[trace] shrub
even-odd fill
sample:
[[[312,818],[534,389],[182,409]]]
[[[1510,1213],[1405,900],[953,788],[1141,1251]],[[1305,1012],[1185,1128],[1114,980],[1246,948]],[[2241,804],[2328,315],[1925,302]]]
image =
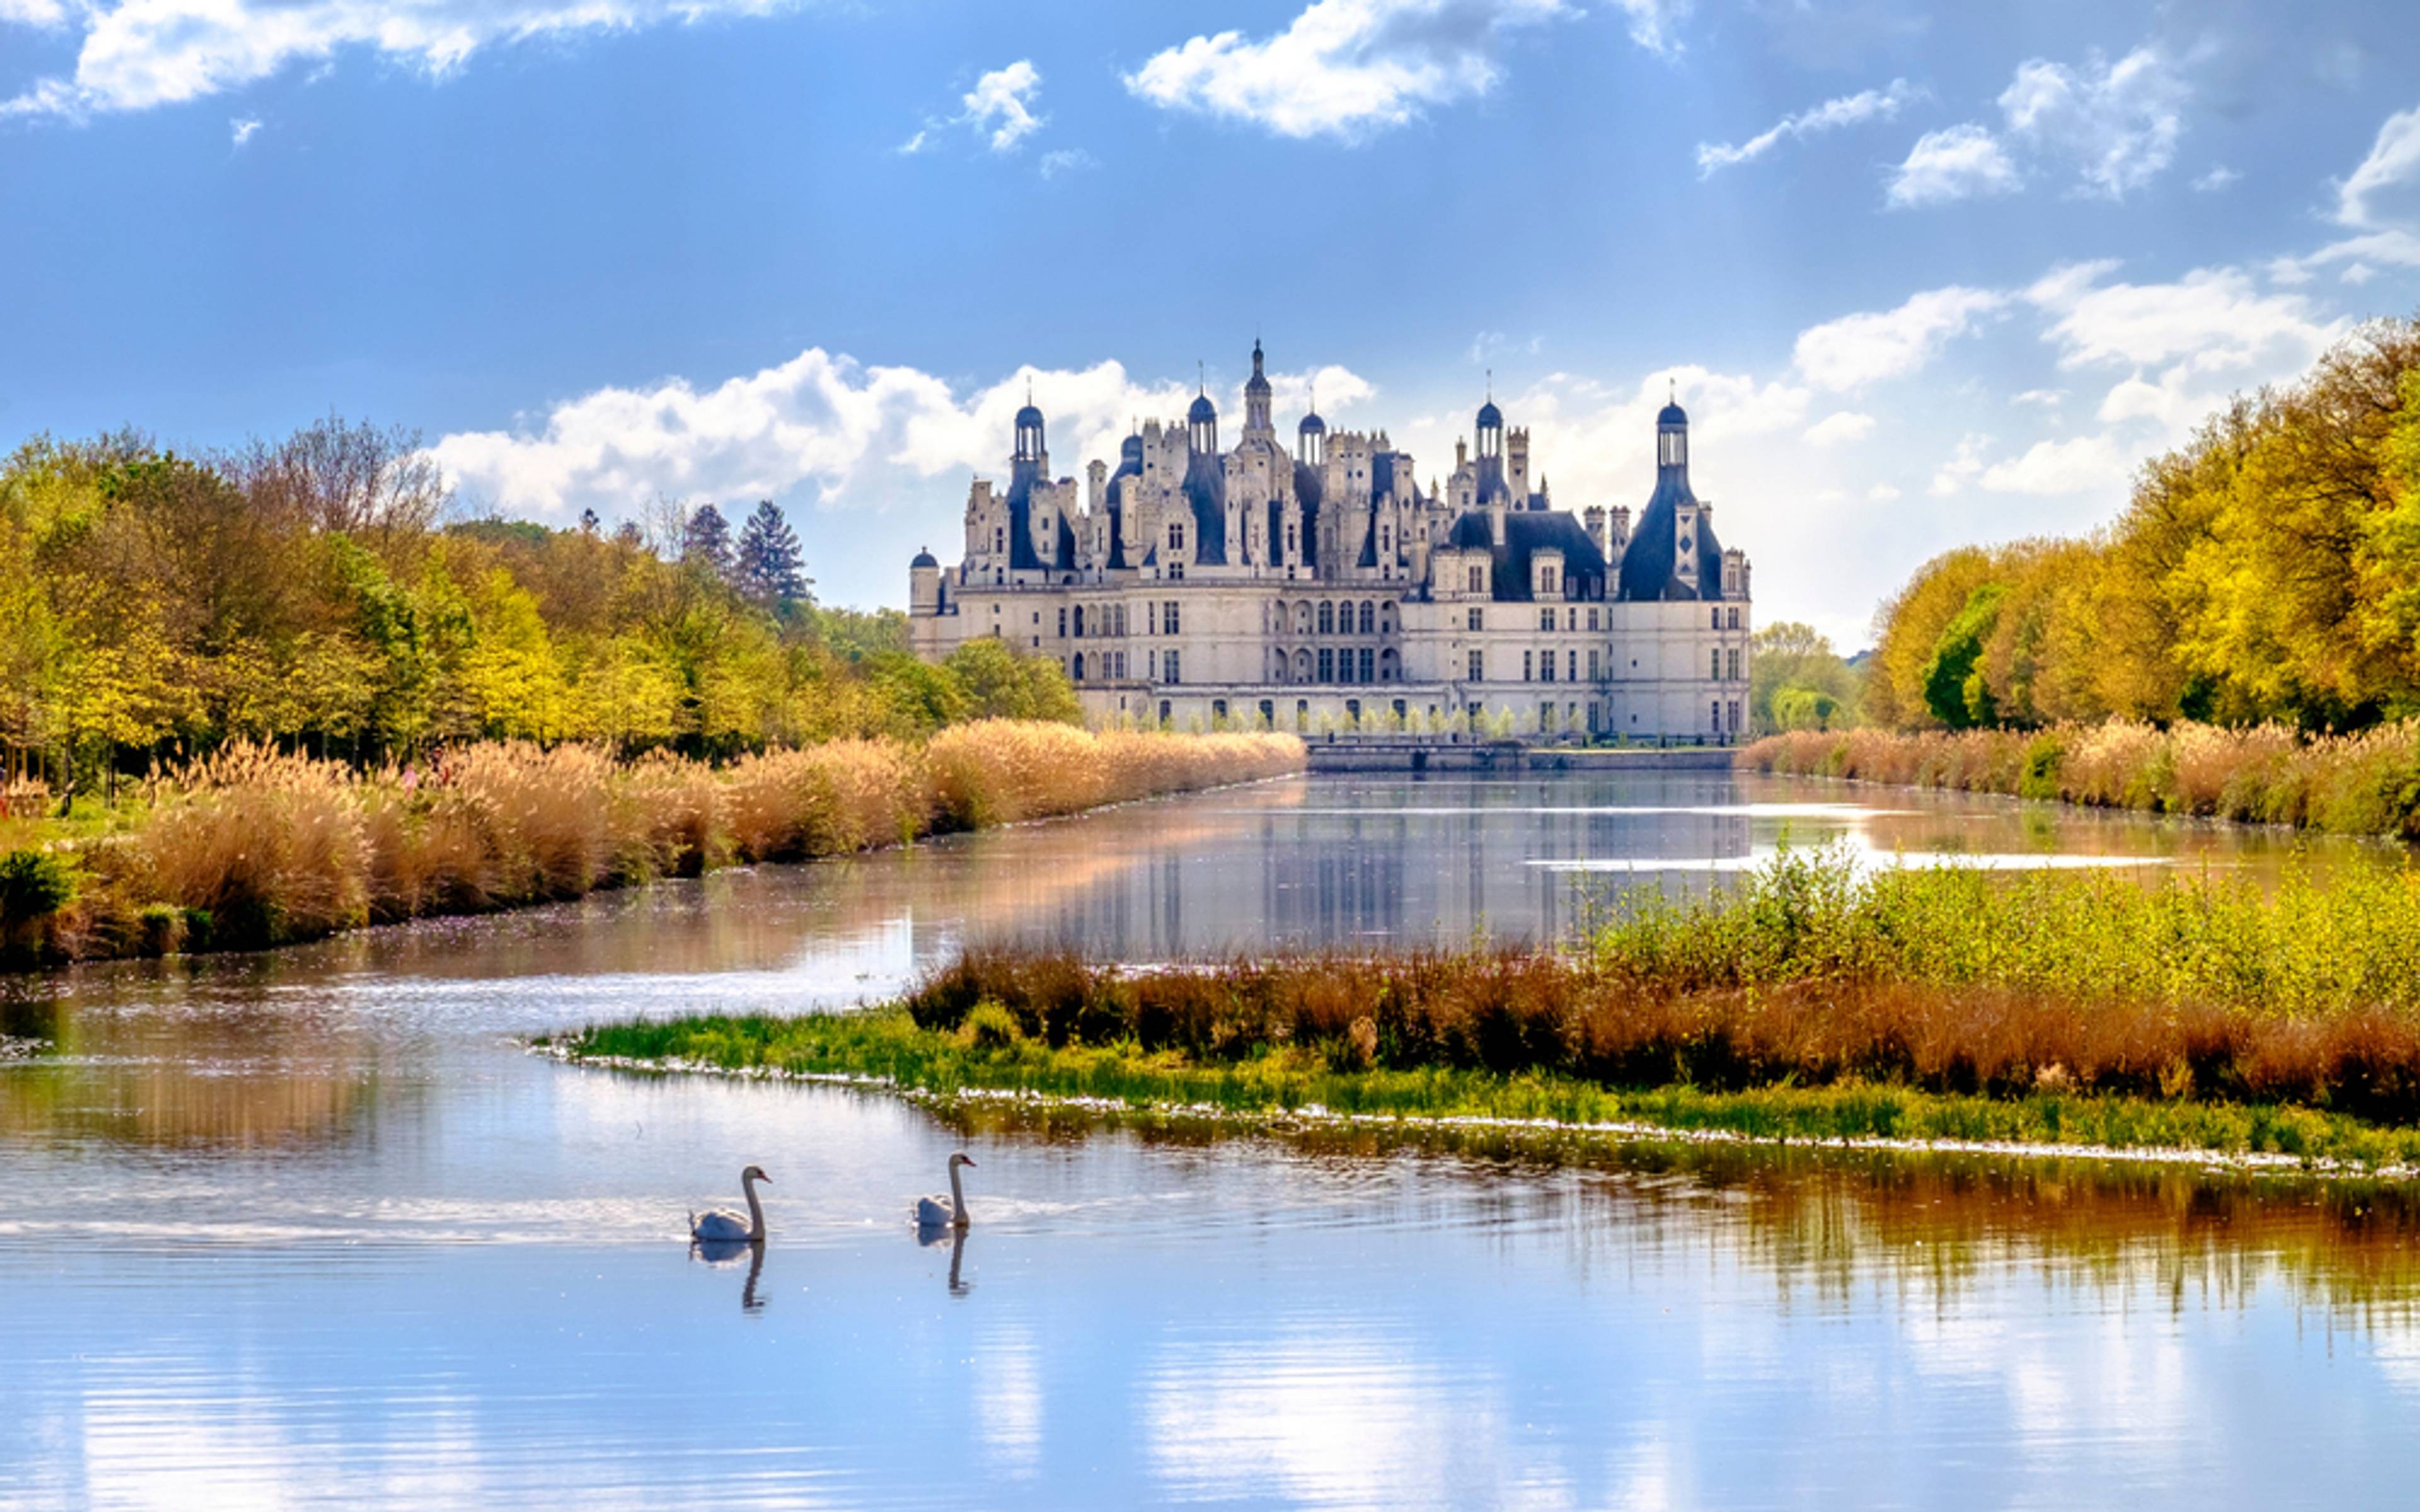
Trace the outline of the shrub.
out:
[[[56,854],[27,847],[0,856],[0,927],[12,928],[35,921],[66,907],[75,895],[74,874],[67,860]]]

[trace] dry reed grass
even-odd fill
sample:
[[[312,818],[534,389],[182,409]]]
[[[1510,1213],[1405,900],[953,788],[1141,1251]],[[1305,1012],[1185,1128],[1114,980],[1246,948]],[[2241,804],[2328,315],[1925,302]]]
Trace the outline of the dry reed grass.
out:
[[[1871,729],[1788,733],[1755,742],[1741,754],[1749,769],[1888,783],[1984,791],[2077,803],[2304,826],[2341,833],[2420,838],[2420,720],[2391,724],[2350,735],[2306,738],[2278,725],[2229,729],[2188,722],[2164,728],[2118,719],[2095,726],[2061,725],[2040,731],[1992,730],[1901,733]]]
[[[310,939],[367,922],[482,911],[576,897],[597,888],[698,872],[731,860],[800,860],[905,842],[928,832],[1072,812],[1107,802],[1262,778],[1302,766],[1302,745],[1291,735],[1091,734],[1063,725],[988,721],[947,730],[927,748],[861,738],[750,756],[722,770],[659,752],[624,764],[596,748],[505,742],[445,749],[427,762],[358,776],[346,767],[244,744],[152,779],[144,820],[130,831],[80,843],[75,856],[87,877],[75,902],[40,922],[36,957],[55,960],[211,948],[256,948]]]

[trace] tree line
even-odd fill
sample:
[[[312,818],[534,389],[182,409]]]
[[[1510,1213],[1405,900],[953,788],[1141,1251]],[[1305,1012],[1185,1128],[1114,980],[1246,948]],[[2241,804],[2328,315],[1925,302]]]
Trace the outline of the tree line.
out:
[[[1878,644],[1863,703],[1869,720],[1904,727],[1953,729],[2120,718],[2245,725],[2274,721],[2308,731],[2352,731],[2420,714],[2420,319],[2370,321],[2328,351],[2300,381],[2233,399],[2180,447],[2144,465],[2121,517],[2090,536],[1958,548],[1928,563],[1876,615]]]
[[[612,532],[591,512],[571,529],[463,514],[413,432],[329,417],[281,440],[187,456],[132,431],[74,441],[35,437],[0,462],[0,759],[70,793],[241,738],[369,764],[444,743],[481,738],[593,741],[628,751],[662,747],[708,757],[851,735],[919,736],[968,717],[1080,719],[1078,702],[1058,667],[984,641],[934,667],[909,655],[904,614],[837,609],[814,602],[800,540],[770,500],[758,503],[735,532],[718,507],[662,501]]]

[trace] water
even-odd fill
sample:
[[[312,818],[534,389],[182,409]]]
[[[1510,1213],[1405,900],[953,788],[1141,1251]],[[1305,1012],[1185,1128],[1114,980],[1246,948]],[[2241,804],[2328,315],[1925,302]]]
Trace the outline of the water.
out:
[[[1593,888],[1648,879],[1681,887],[1776,844],[1838,837],[1864,851],[2275,871],[2295,842],[2276,835],[1838,786],[1700,777],[1575,775],[1514,781],[1293,780],[821,866],[732,874],[503,918],[386,930],[273,956],[115,966],[5,987],[0,1033],[51,1041],[54,1054],[0,1066],[0,1506],[559,1505],[1129,1506],[2368,1505],[2406,1500],[2420,1451],[2406,1427],[2420,1400],[2420,1202],[2403,1191],[2108,1166],[1722,1150],[1588,1151],[1349,1135],[1232,1139],[987,1111],[960,1125],[867,1093],[571,1071],[521,1054],[514,1036],[628,1015],[848,1003],[881,995],[971,938],[1071,944],[1138,960],[1274,944],[1389,944],[1561,933]],[[736,1201],[735,1172],[752,1160],[773,1173],[762,1269],[695,1259],[682,1239],[689,1207]],[[976,1157],[965,1245],[920,1245],[904,1214],[959,1147]],[[2392,849],[2335,841],[2314,850],[2332,868],[2397,864]]]

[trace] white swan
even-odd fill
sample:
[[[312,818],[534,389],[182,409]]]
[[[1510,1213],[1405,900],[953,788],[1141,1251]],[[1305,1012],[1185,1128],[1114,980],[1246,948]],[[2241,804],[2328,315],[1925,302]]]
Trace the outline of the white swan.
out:
[[[951,1192],[946,1199],[934,1195],[918,1198],[914,1211],[915,1220],[920,1228],[953,1227],[962,1228],[968,1226],[970,1216],[963,1193],[959,1172],[961,1167],[972,1167],[976,1164],[963,1152],[955,1152],[949,1157],[948,1171]]]
[[[702,1242],[759,1243],[765,1239],[764,1214],[754,1183],[771,1180],[758,1165],[751,1165],[744,1169],[740,1178],[748,1209],[747,1219],[729,1210],[713,1210],[702,1214],[694,1212],[690,1214],[692,1239]]]

